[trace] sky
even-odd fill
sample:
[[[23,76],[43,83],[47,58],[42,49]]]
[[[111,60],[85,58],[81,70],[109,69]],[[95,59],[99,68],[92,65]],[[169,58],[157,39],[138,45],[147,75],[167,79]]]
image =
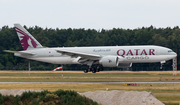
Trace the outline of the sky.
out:
[[[73,28],[97,29],[95,30],[106,29],[120,28],[125,29],[135,29],[145,27],[153,26],[157,28],[165,28],[170,27],[172,28],[176,26],[180,26],[180,0],[0,0],[0,28],[6,25],[12,28],[14,23],[19,23],[28,27],[32,27],[37,26],[44,28],[51,28],[55,29],[57,28],[62,29]]]

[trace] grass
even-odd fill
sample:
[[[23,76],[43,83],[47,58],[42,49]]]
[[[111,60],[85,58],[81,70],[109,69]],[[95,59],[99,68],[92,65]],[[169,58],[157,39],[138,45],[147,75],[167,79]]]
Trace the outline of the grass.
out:
[[[96,81],[105,81],[124,82],[130,82],[137,81],[142,82],[140,81],[147,82],[167,81],[172,82],[180,82],[180,77],[176,76],[172,76],[172,72],[147,72],[143,71],[139,72],[134,72],[116,71],[108,72],[106,71],[93,74],[94,73],[86,73],[86,74],[81,71],[64,71],[63,74],[63,78],[62,76],[62,72],[60,71],[54,72],[48,71],[44,71],[40,72],[32,71],[30,75],[28,71],[1,71],[0,74],[0,81],[92,81],[98,82]]]
[[[29,77],[28,71],[1,71],[0,74],[0,81],[104,81],[108,82],[112,81],[133,82],[137,81],[142,82],[147,82],[145,81],[153,82],[157,81],[158,82],[162,82],[166,81],[170,82],[180,82],[180,77],[178,76],[174,76],[172,75],[173,71],[164,72],[166,71],[159,72],[161,71],[153,72],[155,71],[147,72],[143,71],[139,72],[119,71],[110,71],[112,72],[106,71],[100,72],[95,74],[91,73],[84,74],[81,70],[80,72],[72,71],[67,71],[63,72],[63,79],[62,76],[62,72],[60,71],[55,72],[47,71],[40,72],[32,71]],[[0,85],[0,89],[27,89],[44,90],[55,91],[59,89],[68,90],[72,90],[80,92],[93,91],[102,90],[106,90],[107,87],[110,90],[116,90],[137,91],[145,91],[152,92],[154,96],[162,102],[168,105],[178,105],[178,104],[180,100],[180,84],[178,83],[155,83],[137,84],[137,86],[124,86],[124,84],[110,83],[109,84],[105,83],[49,83],[51,84],[45,83],[32,83],[34,84],[28,83],[1,83]],[[178,70],[177,74],[179,74],[180,73]]]

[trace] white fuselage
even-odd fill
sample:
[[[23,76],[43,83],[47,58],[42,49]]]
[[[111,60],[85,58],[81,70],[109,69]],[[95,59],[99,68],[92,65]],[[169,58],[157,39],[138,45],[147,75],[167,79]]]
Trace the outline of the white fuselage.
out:
[[[56,64],[79,64],[79,62],[75,62],[73,61],[77,58],[76,57],[68,56],[68,55],[57,52],[57,50],[62,50],[71,51],[89,54],[104,56],[109,56],[109,55],[113,56],[117,56],[119,57],[121,62],[126,63],[140,63],[157,62],[166,61],[176,57],[177,54],[170,49],[165,47],[150,45],[146,46],[146,45],[142,46],[109,46],[91,47],[65,47],[47,48],[39,48],[30,50],[22,51],[20,52],[27,52],[34,53],[34,55],[24,56],[20,54],[16,54],[15,52],[15,56],[17,56],[29,59],[45,62]]]

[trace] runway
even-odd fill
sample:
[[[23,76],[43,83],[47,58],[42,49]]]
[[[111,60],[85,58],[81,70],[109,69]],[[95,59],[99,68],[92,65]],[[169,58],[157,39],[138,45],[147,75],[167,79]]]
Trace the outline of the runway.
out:
[[[42,84],[53,84],[58,83],[56,84],[61,83],[96,83],[109,84],[115,84],[128,83],[135,83],[142,84],[146,84],[151,83],[149,84],[154,83],[152,84],[157,83],[180,83],[180,82],[0,82],[1,83],[13,83],[11,84],[16,83],[22,83],[26,84],[30,83],[37,84],[35,83]]]

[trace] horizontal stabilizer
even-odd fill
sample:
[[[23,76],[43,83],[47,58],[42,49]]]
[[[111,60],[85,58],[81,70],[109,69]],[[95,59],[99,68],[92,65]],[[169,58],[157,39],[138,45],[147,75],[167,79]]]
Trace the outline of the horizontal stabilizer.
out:
[[[24,52],[20,51],[16,51],[4,50],[4,52],[17,53],[17,54],[28,55],[34,55],[36,53]]]

